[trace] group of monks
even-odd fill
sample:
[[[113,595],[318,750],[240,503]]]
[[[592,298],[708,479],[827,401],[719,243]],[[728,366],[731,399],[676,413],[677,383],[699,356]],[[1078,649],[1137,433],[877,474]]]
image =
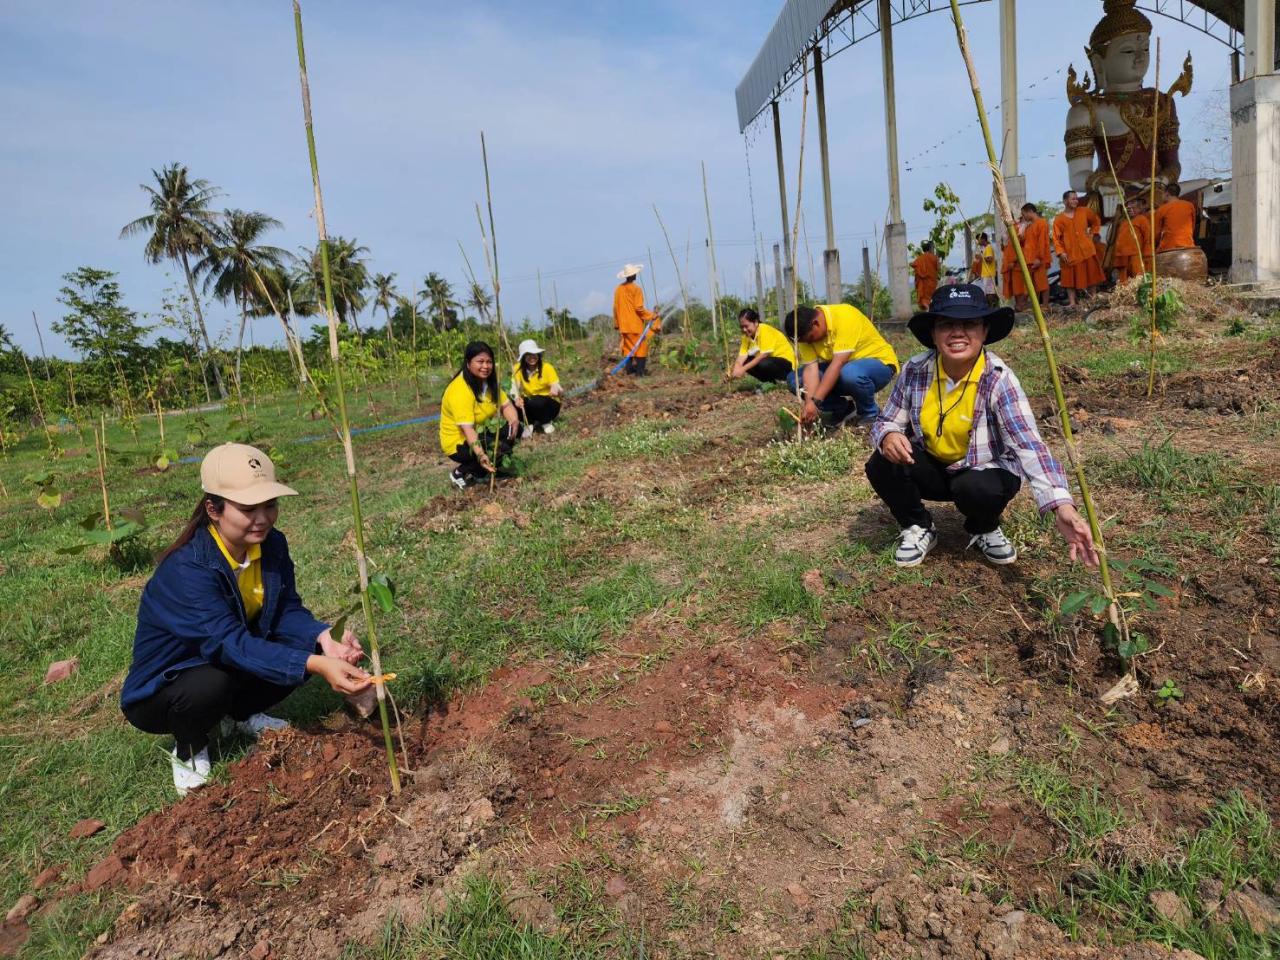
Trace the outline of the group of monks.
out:
[[[1031,275],[1034,290],[1042,305],[1048,306],[1049,271],[1054,253],[1058,257],[1061,287],[1067,292],[1069,307],[1075,307],[1078,293],[1089,293],[1108,280],[1102,266],[1106,251],[1100,217],[1089,207],[1081,204],[1074,190],[1063,194],[1064,209],[1054,217],[1052,225],[1040,215],[1034,204],[1023,205],[1016,228]],[[1179,185],[1171,182],[1163,191],[1164,197],[1152,215],[1141,192],[1131,195],[1119,217],[1112,260],[1118,283],[1149,271],[1153,231],[1157,253],[1195,246],[1196,205],[1181,199]],[[919,304],[929,304],[942,276],[942,263],[927,240],[911,265],[917,298]],[[999,267],[1001,296],[1025,310],[1028,293],[1010,236],[1005,243]],[[972,280],[981,282],[990,277],[994,264],[994,249],[987,244],[985,235],[979,235],[980,248],[970,271]],[[984,281],[983,287],[988,296],[995,294]]]

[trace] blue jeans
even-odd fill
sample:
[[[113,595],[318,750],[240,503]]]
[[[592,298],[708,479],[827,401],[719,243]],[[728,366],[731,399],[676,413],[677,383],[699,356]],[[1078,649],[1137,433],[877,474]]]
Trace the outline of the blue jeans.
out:
[[[820,406],[822,410],[829,413],[838,412],[842,406],[841,399],[848,396],[854,400],[858,417],[862,419],[878,417],[879,407],[875,396],[877,392],[887,386],[894,376],[894,368],[877,359],[871,358],[847,360],[841,368],[838,385]],[[819,380],[825,373],[829,364],[825,362],[818,362]],[[795,391],[795,373],[788,377],[788,386]]]

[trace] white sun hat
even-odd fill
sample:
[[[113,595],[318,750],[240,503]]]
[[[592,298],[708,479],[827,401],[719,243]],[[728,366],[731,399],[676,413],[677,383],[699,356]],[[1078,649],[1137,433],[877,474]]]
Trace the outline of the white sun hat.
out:
[[[540,354],[546,351],[537,345],[536,341],[532,339],[526,339],[519,344],[517,350],[517,356],[521,358],[527,354]]]
[[[627,263],[617,275],[618,280],[623,280],[629,277],[637,276],[642,271],[642,265],[637,264]]]

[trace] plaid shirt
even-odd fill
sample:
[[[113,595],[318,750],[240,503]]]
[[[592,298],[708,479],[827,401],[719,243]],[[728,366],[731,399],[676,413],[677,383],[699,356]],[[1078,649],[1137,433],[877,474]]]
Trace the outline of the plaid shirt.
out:
[[[986,350],[986,366],[976,388],[976,402],[968,450],[964,459],[946,468],[953,474],[965,469],[1002,468],[1026,478],[1042,514],[1073,501],[1063,470],[1040,436],[1029,402],[1015,374],[992,352]],[[871,432],[871,444],[878,450],[885,435],[895,432],[904,433],[918,449],[922,446],[920,416],[925,393],[932,384],[936,367],[936,351],[928,350],[910,358],[904,366]]]

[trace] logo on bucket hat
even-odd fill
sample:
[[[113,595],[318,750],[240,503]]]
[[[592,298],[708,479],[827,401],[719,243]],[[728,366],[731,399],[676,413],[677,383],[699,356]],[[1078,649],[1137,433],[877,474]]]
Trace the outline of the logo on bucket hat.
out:
[[[985,293],[980,286],[969,284],[953,284],[938,289],[933,296],[928,309],[915,314],[908,323],[909,329],[924,346],[933,348],[933,326],[938,319],[983,320],[987,323],[987,332],[984,343],[991,344],[1005,338],[1012,329],[1015,319],[1014,311],[1008,307],[989,307]]]

